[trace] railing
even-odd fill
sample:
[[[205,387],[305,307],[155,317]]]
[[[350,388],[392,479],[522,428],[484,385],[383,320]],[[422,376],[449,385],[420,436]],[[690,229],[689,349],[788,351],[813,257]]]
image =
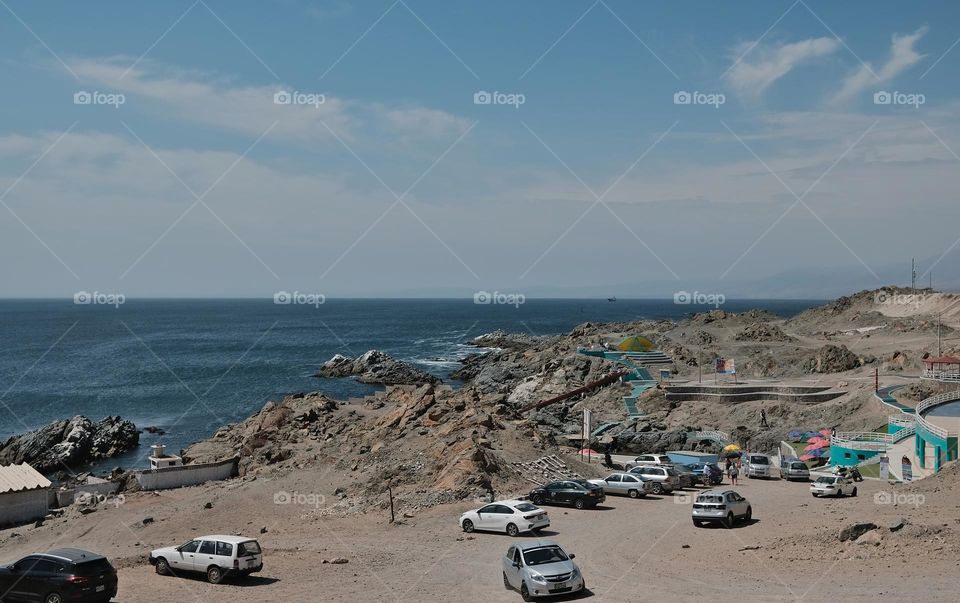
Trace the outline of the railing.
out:
[[[926,379],[947,382],[960,382],[960,372],[956,371],[948,371],[924,369],[921,375],[921,379]]]
[[[915,435],[916,428],[915,424],[910,424],[912,425],[902,428],[892,435],[893,443],[897,443]]]
[[[917,422],[918,427],[922,426],[924,429],[932,434],[945,439],[951,434],[945,429],[930,422],[923,417],[923,413],[936,406],[955,401],[960,400],[960,390],[954,390],[956,391],[944,392],[923,400],[916,408]]]
[[[730,437],[728,433],[715,430],[713,431],[697,431],[692,434],[693,439],[712,439],[721,442],[731,442]]]
[[[841,447],[853,450],[878,451],[885,451],[893,444],[894,440],[890,434],[874,432],[838,432],[831,437],[831,445],[835,445]]]
[[[888,423],[894,425],[902,427],[913,427],[915,424],[915,417],[911,416],[896,415],[892,415],[888,417]]]

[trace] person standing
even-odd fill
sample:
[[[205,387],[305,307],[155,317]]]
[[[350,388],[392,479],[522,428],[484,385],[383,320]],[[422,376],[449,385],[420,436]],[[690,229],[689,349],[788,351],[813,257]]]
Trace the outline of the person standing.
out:
[[[729,476],[731,481],[731,485],[737,485],[737,479],[739,474],[739,470],[736,464],[731,464],[729,472]]]
[[[767,428],[769,427],[765,410],[766,409],[762,408],[760,410],[760,423],[762,428]]]

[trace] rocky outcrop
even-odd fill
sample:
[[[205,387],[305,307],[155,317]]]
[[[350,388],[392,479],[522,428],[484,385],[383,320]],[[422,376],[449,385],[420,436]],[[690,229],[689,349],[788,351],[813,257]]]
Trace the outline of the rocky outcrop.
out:
[[[316,374],[317,377],[337,378],[350,376],[354,376],[363,383],[386,385],[407,385],[434,384],[439,383],[440,379],[408,363],[397,360],[384,353],[377,350],[371,350],[355,359],[340,354],[336,355],[322,365]]]
[[[760,322],[750,324],[734,337],[738,341],[751,341],[766,342],[775,341],[782,342],[794,340],[794,339],[782,331],[778,326]]]
[[[40,472],[46,473],[68,468],[72,469],[91,462],[115,456],[139,445],[139,434],[134,424],[117,416],[109,416],[96,423],[84,416],[76,416],[69,420],[60,420],[34,431],[12,437],[0,445],[0,464],[11,464],[28,463]]]
[[[838,373],[854,369],[874,361],[873,357],[859,357],[844,346],[826,345],[818,350],[804,362],[804,370],[809,373]]]

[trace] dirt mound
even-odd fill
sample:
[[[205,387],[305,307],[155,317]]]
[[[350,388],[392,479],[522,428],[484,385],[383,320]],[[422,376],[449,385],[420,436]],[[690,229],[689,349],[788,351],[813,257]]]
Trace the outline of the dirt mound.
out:
[[[750,324],[734,337],[738,341],[752,341],[765,342],[776,341],[781,342],[794,340],[794,338],[786,334],[778,326],[760,322],[756,322]]]

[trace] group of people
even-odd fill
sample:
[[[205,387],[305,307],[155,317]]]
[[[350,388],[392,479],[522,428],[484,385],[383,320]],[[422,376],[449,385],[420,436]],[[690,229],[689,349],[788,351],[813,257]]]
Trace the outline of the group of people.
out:
[[[726,458],[725,472],[731,481],[731,485],[736,485],[742,464],[740,457],[732,458]]]

